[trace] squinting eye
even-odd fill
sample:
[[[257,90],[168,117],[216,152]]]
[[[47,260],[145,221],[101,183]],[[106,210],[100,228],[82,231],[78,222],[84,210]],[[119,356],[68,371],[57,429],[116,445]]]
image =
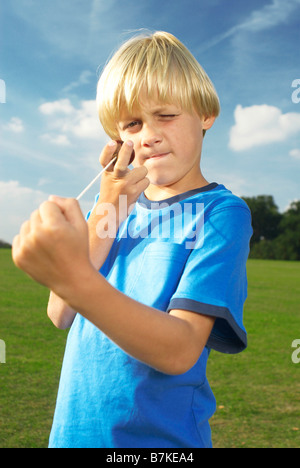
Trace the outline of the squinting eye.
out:
[[[134,122],[130,122],[127,126],[127,128],[131,128],[139,124],[139,122],[137,121],[132,121]]]
[[[174,114],[167,114],[169,115],[165,114],[161,114],[163,115],[160,115],[160,117],[165,118],[173,118],[177,116]]]

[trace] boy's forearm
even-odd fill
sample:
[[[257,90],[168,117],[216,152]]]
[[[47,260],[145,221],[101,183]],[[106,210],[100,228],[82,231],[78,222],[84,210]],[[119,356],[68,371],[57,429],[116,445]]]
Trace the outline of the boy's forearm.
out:
[[[100,270],[106,259],[112,246],[118,227],[118,223],[117,219],[110,220],[107,215],[97,215],[97,206],[92,212],[88,221],[89,235],[89,246],[90,258],[91,262],[96,269]],[[108,228],[110,230],[108,233]]]
[[[92,212],[88,221],[89,235],[89,250],[91,263],[98,270],[101,268],[105,261],[113,243],[114,238],[106,235],[106,225],[100,221],[103,220],[103,216],[97,215],[96,207]],[[53,292],[50,293],[47,311],[48,316],[55,326],[60,329],[65,329],[71,327],[77,312],[72,308],[62,299]],[[115,232],[117,231],[118,225],[117,227],[118,220],[112,220],[115,224]],[[99,230],[101,227],[101,233]]]
[[[52,291],[50,293],[47,309],[47,314],[50,319],[57,328],[61,329],[65,329],[69,328],[72,324],[76,315],[76,311],[71,308],[65,301],[58,296]]]
[[[199,356],[199,344],[195,342],[192,328],[188,322],[166,313],[142,304],[128,297],[114,288],[96,271],[88,271],[78,283],[78,285],[67,300],[70,305],[91,322],[127,353],[135,358],[160,371],[169,374],[179,374],[185,372],[194,365]],[[203,347],[207,344],[203,341]]]

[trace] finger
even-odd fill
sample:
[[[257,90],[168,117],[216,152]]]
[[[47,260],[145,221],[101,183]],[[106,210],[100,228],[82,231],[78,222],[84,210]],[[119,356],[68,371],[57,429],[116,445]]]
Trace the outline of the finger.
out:
[[[135,158],[135,152],[133,148],[133,146],[134,146],[132,142],[129,142],[128,144],[131,149],[132,146],[132,150],[130,155],[130,159],[127,165],[127,166],[131,164]],[[118,159],[119,156],[118,155],[121,148],[124,142],[120,140],[117,140],[117,143],[121,146],[119,146],[114,154],[115,157],[116,155]]]
[[[137,192],[139,195],[143,192],[148,188],[150,184],[150,180],[149,179],[145,177],[136,184],[136,188]]]
[[[42,203],[39,208],[40,217],[43,224],[50,224],[54,225],[61,222],[65,220],[64,214],[63,211],[58,204],[51,201],[47,201],[43,203]]]
[[[68,198],[55,195],[50,195],[48,199],[48,201],[53,203],[57,205],[61,210],[63,213],[65,206],[65,201]]]
[[[22,224],[19,235],[20,235],[21,239],[25,237],[29,234],[31,229],[30,226],[30,221],[28,220]]]
[[[40,208],[40,212],[41,218],[43,222],[52,220],[56,222],[61,222],[63,221],[68,222],[74,225],[77,225],[85,221],[81,211],[80,206],[77,200],[70,198],[65,198],[51,195],[49,198],[49,201],[42,204]]]
[[[30,232],[30,223],[31,222],[27,221],[22,224],[20,231],[18,235],[14,237],[12,247],[12,257],[13,261],[18,268],[21,268],[21,265],[23,256],[23,252],[24,246],[27,246],[28,242],[28,236]]]
[[[34,229],[38,227],[41,223],[42,222],[41,219],[39,210],[36,210],[31,214],[30,219],[30,225],[32,229]]]
[[[128,171],[128,167],[130,163],[133,151],[133,142],[129,140],[123,144],[118,156],[118,158],[114,168],[114,173],[119,179],[119,177],[123,177]]]
[[[12,258],[15,264],[17,265],[19,248],[20,244],[20,235],[16,235],[13,240],[12,245]]]
[[[79,202],[73,198],[63,198],[59,200],[59,206],[62,211],[64,215],[66,220],[72,224],[75,225],[83,224],[84,226],[86,223],[84,217],[81,210]]]
[[[147,176],[148,172],[147,168],[144,166],[140,166],[131,170],[129,174],[127,176],[129,181],[134,184],[142,180]]]
[[[102,151],[99,159],[100,163],[103,167],[107,166],[114,156],[119,151],[121,147],[121,144],[116,141],[111,141],[104,147]],[[111,167],[111,172],[113,169],[113,167]]]
[[[12,259],[15,265],[19,268],[21,268],[21,240],[20,235],[18,235],[14,237],[12,245]]]

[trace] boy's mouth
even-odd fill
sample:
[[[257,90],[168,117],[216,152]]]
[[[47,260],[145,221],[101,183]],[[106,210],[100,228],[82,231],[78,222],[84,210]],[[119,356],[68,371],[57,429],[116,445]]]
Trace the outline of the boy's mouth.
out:
[[[167,152],[165,153],[158,153],[148,156],[147,159],[160,159],[167,156],[169,153]]]

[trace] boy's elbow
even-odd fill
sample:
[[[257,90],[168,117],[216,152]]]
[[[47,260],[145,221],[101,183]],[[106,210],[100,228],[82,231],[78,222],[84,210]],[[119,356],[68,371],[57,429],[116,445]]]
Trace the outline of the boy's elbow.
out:
[[[68,328],[72,325],[75,316],[75,312],[71,311],[63,310],[58,310],[57,306],[49,301],[47,309],[47,315],[55,327],[61,330],[64,330]]]
[[[63,320],[55,318],[52,318],[48,316],[53,324],[56,328],[61,330],[65,330],[71,327],[72,323],[67,322]]]
[[[200,356],[198,353],[192,354],[185,356],[182,355],[178,356],[179,355],[174,355],[172,359],[167,362],[162,370],[163,373],[170,375],[175,375],[173,376],[185,374],[187,372],[192,369],[197,362]]]
[[[184,374],[192,369],[197,362],[199,360],[197,359],[193,360],[188,360],[183,362],[177,367],[176,372],[174,375],[180,375]]]
[[[63,330],[67,328],[66,323],[59,317],[55,315],[51,309],[52,308],[48,306],[47,311],[47,315],[48,317],[56,328]]]

